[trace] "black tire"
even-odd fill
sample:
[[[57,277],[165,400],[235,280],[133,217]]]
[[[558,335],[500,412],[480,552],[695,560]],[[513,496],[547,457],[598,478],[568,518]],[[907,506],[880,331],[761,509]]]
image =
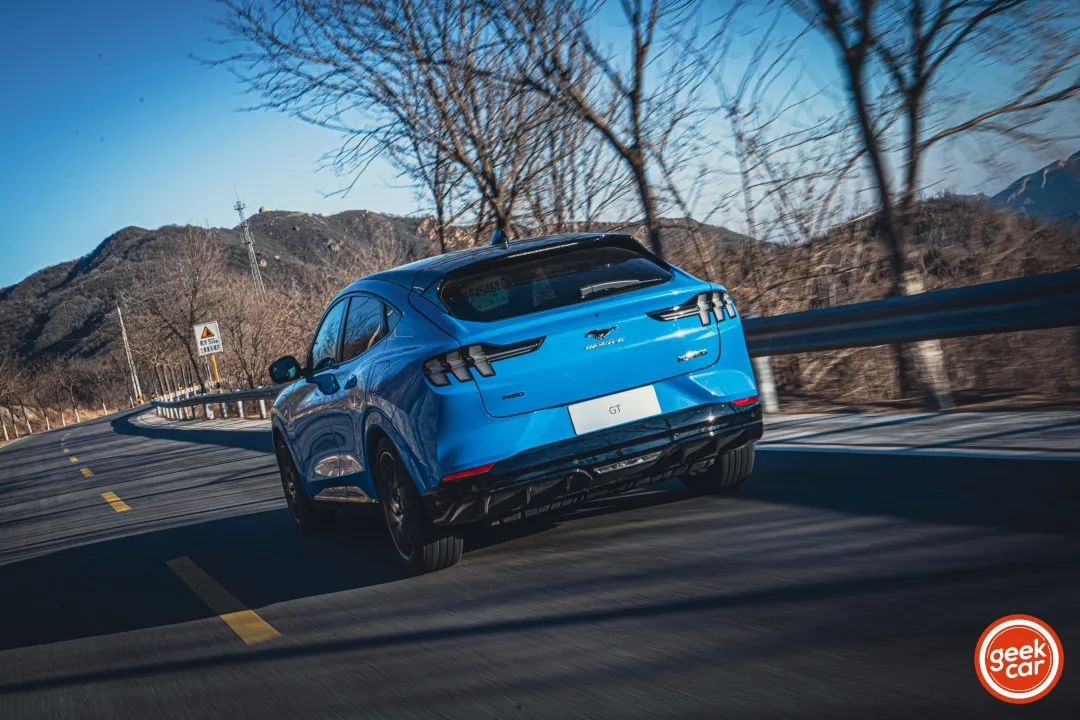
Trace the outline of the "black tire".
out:
[[[405,566],[416,572],[430,572],[445,569],[457,563],[462,555],[463,541],[460,536],[447,532],[441,532],[434,528],[427,516],[415,485],[401,461],[395,448],[388,440],[384,439],[376,446],[375,479],[387,531],[396,554]]]
[[[288,449],[283,444],[277,444],[276,453],[283,490],[290,514],[297,527],[305,534],[313,534],[325,528],[334,519],[332,510],[320,507],[308,497],[300,480],[299,473]]]
[[[754,467],[755,451],[755,443],[752,442],[718,456],[712,464],[700,469],[692,469],[682,478],[682,482],[692,491],[705,494],[728,493],[736,491],[751,473]]]

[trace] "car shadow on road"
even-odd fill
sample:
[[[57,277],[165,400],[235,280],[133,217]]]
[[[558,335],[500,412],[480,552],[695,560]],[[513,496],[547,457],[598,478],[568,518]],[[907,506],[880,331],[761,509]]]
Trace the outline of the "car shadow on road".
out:
[[[364,587],[401,579],[406,576],[387,551],[382,527],[362,520],[336,524],[326,533],[307,537],[298,532],[284,507],[279,509],[245,514],[85,544],[0,567],[0,651],[9,649],[173,624],[214,615],[165,564],[171,559],[186,556],[251,609],[293,599]]]

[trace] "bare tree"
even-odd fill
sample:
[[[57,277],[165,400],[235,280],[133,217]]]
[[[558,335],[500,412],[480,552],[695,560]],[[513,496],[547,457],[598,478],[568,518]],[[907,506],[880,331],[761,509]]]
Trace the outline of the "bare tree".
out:
[[[664,254],[659,222],[662,203],[655,180],[651,177],[660,145],[690,147],[689,142],[672,142],[679,134],[693,132],[703,78],[698,63],[698,46],[711,40],[701,37],[701,4],[695,0],[627,0],[619,4],[625,23],[625,41],[611,50],[597,36],[595,18],[603,3],[593,0],[503,0],[499,19],[503,54],[514,59],[513,73],[502,77],[509,84],[521,86],[582,119],[619,158],[632,178],[651,248],[659,254]],[[665,158],[670,165],[679,162],[669,152]]]
[[[53,429],[48,413],[47,400],[52,398],[56,388],[55,382],[56,374],[55,368],[43,358],[39,358],[34,362],[26,376],[29,385],[27,389],[29,397],[36,406],[47,431]]]
[[[79,365],[66,358],[56,358],[49,362],[50,367],[49,380],[52,386],[52,394],[61,416],[62,424],[66,425],[63,406],[66,401],[71,408],[75,423],[81,422],[81,416],[76,398],[76,392],[81,390],[88,380],[81,374]]]
[[[80,379],[80,397],[89,400],[95,407],[100,406],[103,414],[108,414],[108,403],[120,408],[125,404],[121,399],[127,397],[129,386],[128,369],[120,348],[111,348],[92,358],[69,361],[74,376]]]
[[[184,358],[191,369],[202,391],[206,390],[203,372],[196,354],[193,339],[193,325],[210,320],[220,306],[220,294],[226,272],[221,240],[213,231],[196,227],[187,227],[181,237],[180,250],[174,257],[131,279],[129,303],[133,310],[130,314],[129,333],[137,338],[135,344],[146,358],[156,362],[172,355]]]
[[[852,116],[857,125],[877,195],[880,229],[887,243],[894,295],[922,292],[925,284],[910,252],[912,209],[922,187],[921,169],[927,153],[940,143],[969,133],[992,133],[1027,140],[1039,139],[1038,123],[1054,105],[1080,96],[1080,52],[1076,41],[1078,9],[1072,0],[1049,0],[1037,3],[1013,0],[785,0],[829,41],[836,53]],[[982,62],[1001,59],[1016,65],[1017,87],[1005,93],[988,93],[976,107],[968,108],[949,96],[958,94],[957,66],[973,67]],[[916,373],[937,406],[952,405],[939,341],[915,344]],[[889,132],[881,121],[895,113],[902,120],[898,132]],[[894,150],[900,164],[899,178],[889,166]]]
[[[256,387],[267,383],[266,371],[270,363],[286,351],[302,346],[305,337],[290,319],[305,311],[305,306],[310,304],[310,296],[294,287],[275,288],[275,313],[267,313],[262,299],[238,286],[233,286],[224,291],[223,311],[220,315],[220,324],[227,341],[224,354],[226,367],[231,377],[231,384],[237,387]],[[317,319],[309,313],[312,324]]]
[[[430,200],[433,215],[434,249],[440,254],[448,251],[448,230],[463,215],[471,211],[472,205],[462,201],[460,197],[465,175],[461,168],[443,149],[443,143],[435,142],[426,143],[414,135],[407,138],[410,155],[407,159],[396,159],[395,164],[406,171],[419,186],[418,195],[423,203],[425,194]],[[395,145],[386,150],[392,156],[401,151]]]
[[[429,195],[436,220],[435,235],[440,250],[446,249],[446,230],[457,218],[468,217],[481,227],[488,222],[510,234],[518,208],[534,198],[533,187],[545,177],[547,157],[542,144],[566,125],[551,121],[562,110],[521,87],[497,80],[507,74],[509,58],[494,41],[493,18],[497,5],[459,0],[403,0],[391,4],[375,0],[282,0],[269,7],[244,0],[222,0],[229,13],[224,25],[231,41],[239,41],[240,49],[212,62],[227,65],[267,106],[341,133],[342,146],[326,158],[335,171],[357,178],[377,156],[387,159]]]
[[[2,419],[2,410],[6,408],[12,425],[12,430],[18,438],[19,432],[15,417],[11,408],[15,395],[21,387],[22,377],[20,370],[20,363],[11,355],[4,353],[0,355],[0,419]],[[10,440],[6,420],[3,424],[4,440]]]

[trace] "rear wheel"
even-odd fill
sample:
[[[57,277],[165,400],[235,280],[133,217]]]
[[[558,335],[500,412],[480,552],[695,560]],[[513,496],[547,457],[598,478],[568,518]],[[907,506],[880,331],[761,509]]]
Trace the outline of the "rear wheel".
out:
[[[381,440],[376,451],[376,484],[388,532],[396,553],[404,564],[417,571],[428,572],[444,569],[457,563],[462,555],[463,541],[459,536],[439,531],[428,520],[419,495],[413,482],[399,458],[396,450],[388,440]]]
[[[320,507],[308,497],[295,464],[287,448],[279,443],[276,452],[283,490],[290,514],[294,522],[301,531],[308,534],[316,532],[324,528],[332,521],[332,510]]]
[[[753,470],[755,455],[755,444],[752,442],[718,456],[711,465],[696,471],[692,470],[682,478],[682,482],[693,491],[701,493],[724,493],[733,492],[740,487]]]

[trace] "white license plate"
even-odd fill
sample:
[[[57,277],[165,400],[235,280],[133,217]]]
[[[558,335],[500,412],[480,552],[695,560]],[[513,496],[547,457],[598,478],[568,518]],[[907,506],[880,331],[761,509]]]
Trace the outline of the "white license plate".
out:
[[[581,434],[660,414],[660,408],[654,388],[650,385],[567,406],[576,435]]]

